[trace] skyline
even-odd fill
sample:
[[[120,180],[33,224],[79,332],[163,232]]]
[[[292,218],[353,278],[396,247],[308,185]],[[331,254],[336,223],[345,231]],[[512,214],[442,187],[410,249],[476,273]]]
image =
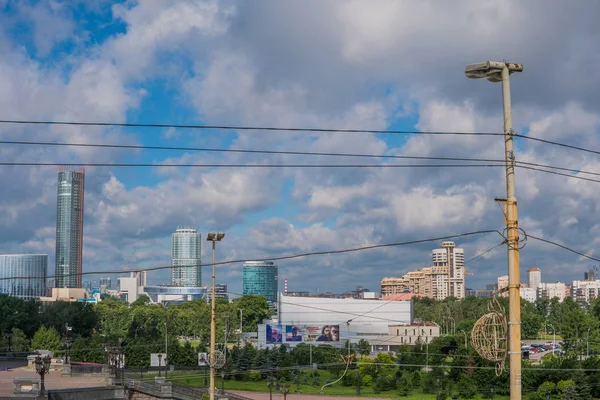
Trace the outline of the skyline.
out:
[[[466,0],[452,6],[440,2],[432,6],[383,0],[377,8],[359,0],[281,3],[210,1],[100,3],[53,6],[46,2],[1,2],[0,119],[220,125],[419,131],[502,132],[501,86],[466,80],[464,65],[488,59],[505,59],[525,64],[525,71],[512,79],[513,120],[518,133],[595,150],[600,149],[597,92],[600,82],[589,66],[596,64],[592,49],[600,32],[594,17],[600,6],[590,0],[548,8],[544,2],[488,4]],[[217,247],[217,262],[238,259],[271,259],[281,255],[350,248],[449,235],[483,229],[503,229],[503,216],[493,199],[505,192],[502,168],[279,168],[87,167],[83,272],[148,268],[169,264],[173,228],[182,224],[196,225],[201,233],[219,229],[228,235]],[[165,128],[55,126],[0,124],[0,140],[64,143],[107,144],[338,153],[501,159],[504,141],[495,136],[368,134]],[[597,253],[597,183],[518,168],[516,177],[520,224],[526,232],[592,255]],[[0,253],[48,253],[49,266],[55,264],[56,167],[3,165],[0,170],[5,195],[0,200]],[[88,163],[207,164],[367,164],[414,163],[418,161],[281,154],[263,154],[2,144],[6,162],[59,162],[68,166]],[[307,290],[342,291],[358,285],[376,289],[381,278],[422,268],[431,244],[409,246],[277,262],[280,276],[289,278],[290,290]],[[526,268],[539,265],[548,281],[569,281],[582,276],[595,262],[531,239],[521,252],[522,282]],[[600,169],[595,155],[518,138],[516,142],[516,160],[593,171]],[[506,273],[506,249],[502,246],[468,264],[467,288],[480,288]],[[490,233],[459,240],[467,260],[499,243],[502,239]],[[230,284],[230,291],[241,293],[242,264],[217,270],[217,281]],[[149,273],[150,282],[169,282],[170,271]],[[505,41],[497,41],[497,32],[506,32]]]

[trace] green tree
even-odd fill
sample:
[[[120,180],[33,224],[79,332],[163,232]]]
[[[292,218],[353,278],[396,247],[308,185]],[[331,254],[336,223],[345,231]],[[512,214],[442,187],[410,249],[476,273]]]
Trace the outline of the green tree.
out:
[[[24,333],[21,329],[17,328],[13,328],[11,331],[11,351],[27,351],[29,348],[29,341]]]
[[[595,321],[594,318],[589,315],[587,311],[581,308],[577,308],[564,316],[560,328],[564,343],[564,347],[566,351],[571,352],[576,355],[584,354],[587,339],[588,329],[593,330],[595,335],[598,325],[598,321]]]
[[[53,327],[47,328],[42,325],[37,331],[34,335],[31,344],[31,350],[49,350],[55,352],[61,349],[61,338],[57,330]]]
[[[546,394],[550,393],[552,395],[556,390],[556,386],[554,382],[552,382],[546,381],[539,386],[537,392],[537,396],[538,400],[546,400]]]
[[[104,363],[105,359],[105,352],[100,339],[97,335],[91,338],[78,337],[72,344],[70,355],[72,361],[83,362]]]
[[[364,357],[364,356],[368,356],[371,352],[371,347],[368,341],[364,339],[360,339],[358,343],[358,350],[360,355]]]
[[[271,316],[272,312],[269,308],[269,304],[265,297],[256,295],[245,295],[233,301],[232,306],[235,309],[242,309],[243,321],[242,325],[244,332],[256,332],[259,324],[262,324],[263,320]]]
[[[403,376],[399,379],[398,384],[398,390],[399,390],[398,394],[403,397],[407,396],[411,393],[413,386],[410,379],[409,380],[405,374],[403,374]]]

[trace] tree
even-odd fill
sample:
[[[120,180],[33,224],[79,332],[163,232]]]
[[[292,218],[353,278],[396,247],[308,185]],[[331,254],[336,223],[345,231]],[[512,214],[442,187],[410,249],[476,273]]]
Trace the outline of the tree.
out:
[[[29,347],[29,341],[22,330],[18,328],[13,328],[11,332],[11,351],[26,351]]]
[[[398,383],[398,387],[399,393],[398,391],[399,396],[408,396],[412,390],[413,386],[408,378],[403,374],[403,376],[399,379]]]
[[[368,356],[371,352],[371,347],[368,341],[364,339],[360,339],[358,343],[359,354],[362,356]]]
[[[552,382],[546,381],[539,386],[537,392],[537,396],[538,400],[546,400],[546,394],[550,393],[550,394],[554,393],[556,389],[556,385]]]
[[[232,306],[235,309],[242,309],[243,319],[243,330],[246,332],[256,332],[259,324],[262,324],[263,320],[271,316],[272,312],[269,308],[269,304],[265,297],[256,295],[245,295],[233,301]]]
[[[569,386],[567,386],[563,392],[562,395],[561,399],[564,400],[577,400],[581,399],[576,387],[573,385]]]
[[[31,347],[31,351],[38,350],[49,350],[54,352],[58,351],[61,347],[61,338],[57,330],[53,327],[47,328],[42,325],[34,335],[32,340]]]

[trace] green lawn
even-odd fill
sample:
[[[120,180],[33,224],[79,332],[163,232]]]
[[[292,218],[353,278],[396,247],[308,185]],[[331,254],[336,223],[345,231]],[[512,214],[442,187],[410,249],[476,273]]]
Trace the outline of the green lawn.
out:
[[[408,396],[404,397],[399,397],[396,390],[378,393],[374,393],[372,386],[361,387],[361,397],[372,397],[415,400],[435,400],[435,395],[421,393],[422,388],[418,387]],[[182,372],[169,373],[169,380],[182,384],[197,387],[207,387],[203,373],[196,371]],[[268,388],[264,380],[259,382],[247,381],[237,381],[233,379],[229,380],[225,380],[224,385],[225,390],[238,390],[264,392],[268,392]],[[297,386],[298,385],[292,384],[290,393],[298,393],[315,395],[319,395],[321,386],[324,384],[327,378],[332,379],[330,373],[326,371],[318,371],[321,377],[320,381],[321,385],[315,387],[309,384]],[[341,382],[335,385],[324,388],[324,395],[351,396],[356,396],[356,387],[351,387],[343,386]],[[217,375],[215,383],[217,388],[222,388],[222,379]],[[497,400],[505,399],[505,397],[499,396],[495,396]],[[206,381],[209,380],[207,375]]]

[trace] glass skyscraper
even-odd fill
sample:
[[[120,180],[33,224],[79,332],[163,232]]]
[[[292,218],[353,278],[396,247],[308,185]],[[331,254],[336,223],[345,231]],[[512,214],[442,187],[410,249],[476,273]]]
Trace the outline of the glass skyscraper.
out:
[[[56,241],[56,253],[55,288],[82,288],[82,259],[83,237],[84,191],[85,174],[84,169],[76,169],[60,166],[58,176]]]
[[[172,235],[172,259],[171,278],[171,283],[173,286],[202,287],[201,262],[201,236],[195,228],[182,227],[177,229]]]
[[[46,290],[46,283],[48,256],[40,254],[16,254],[12,255],[0,255],[0,293],[29,300],[38,298],[47,295]]]
[[[254,295],[262,295],[270,302],[277,302],[278,286],[278,267],[273,262],[267,261],[248,261],[243,264],[243,295],[253,294]]]

